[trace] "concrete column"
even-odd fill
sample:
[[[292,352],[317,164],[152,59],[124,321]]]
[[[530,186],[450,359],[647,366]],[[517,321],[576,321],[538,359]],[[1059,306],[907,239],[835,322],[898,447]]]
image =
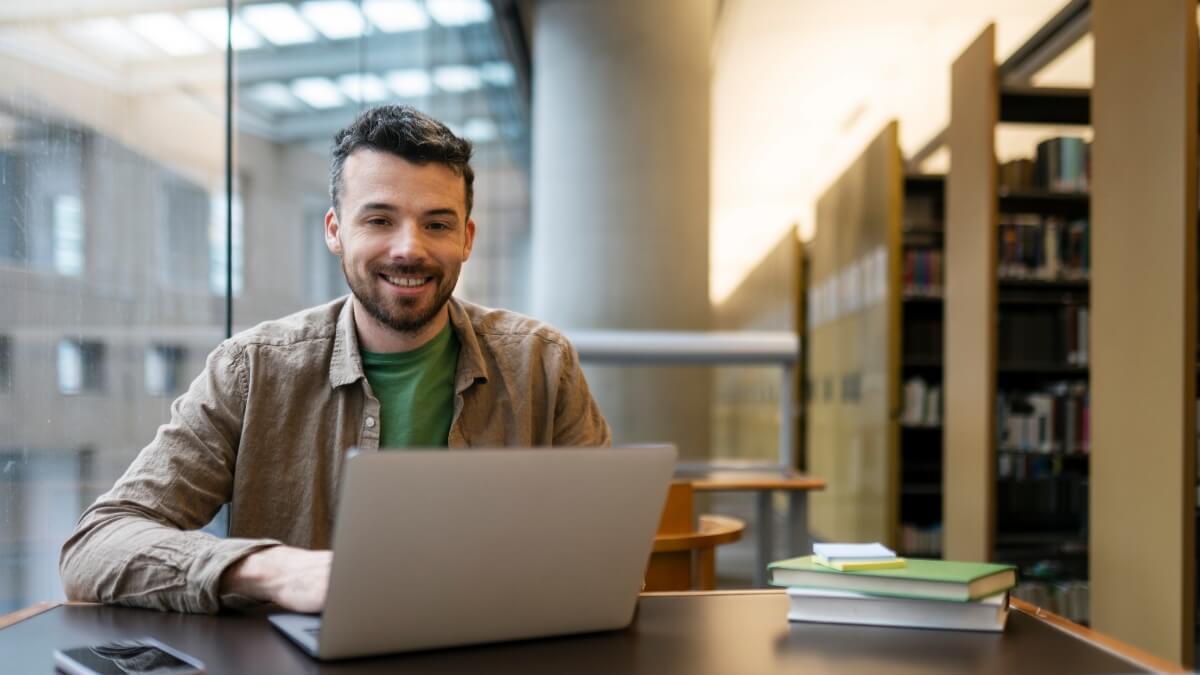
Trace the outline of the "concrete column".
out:
[[[535,316],[566,330],[707,330],[712,326],[708,289],[708,245],[711,46],[716,4],[711,0],[542,0],[532,4],[533,120],[532,214],[533,226],[531,305]],[[674,441],[684,457],[694,459],[708,456],[711,370],[699,369],[589,366],[588,378],[619,442]]]

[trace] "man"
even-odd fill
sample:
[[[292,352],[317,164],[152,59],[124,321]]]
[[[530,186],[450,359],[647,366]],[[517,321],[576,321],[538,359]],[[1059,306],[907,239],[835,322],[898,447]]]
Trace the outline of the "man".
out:
[[[326,246],[340,258],[352,295],[237,334],[210,354],[204,371],[172,406],[172,415],[115,486],[86,510],[62,551],[60,571],[68,598],[204,613],[251,601],[270,601],[294,611],[315,612],[323,607],[331,559],[330,545],[340,467],[348,448],[513,446],[610,444],[610,432],[590,394],[573,350],[563,336],[544,324],[505,311],[485,309],[451,297],[463,263],[469,258],[477,226],[470,217],[473,194],[471,146],[440,123],[408,107],[384,106],[366,111],[335,137],[331,166],[331,207],[324,218]],[[199,531],[227,501],[230,505],[229,538],[220,539]]]

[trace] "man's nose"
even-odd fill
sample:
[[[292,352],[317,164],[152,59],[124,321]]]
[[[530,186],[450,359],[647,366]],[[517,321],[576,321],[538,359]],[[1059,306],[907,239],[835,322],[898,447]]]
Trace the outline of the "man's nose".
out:
[[[406,223],[392,232],[389,242],[389,256],[393,261],[407,263],[414,263],[423,261],[426,256],[426,249],[423,234],[420,228],[415,224]]]

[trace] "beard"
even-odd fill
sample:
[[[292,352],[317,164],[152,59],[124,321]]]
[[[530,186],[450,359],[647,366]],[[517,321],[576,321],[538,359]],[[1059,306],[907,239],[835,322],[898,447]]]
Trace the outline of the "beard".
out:
[[[403,333],[416,333],[427,326],[438,314],[452,295],[457,281],[457,272],[448,278],[440,267],[426,266],[403,266],[391,265],[369,268],[367,278],[361,278],[352,273],[344,257],[342,258],[342,270],[353,295],[372,317],[395,331]],[[428,283],[435,285],[433,299],[426,301],[424,297],[396,297],[380,292],[376,284],[380,274],[392,276],[405,275],[418,275],[432,278]]]

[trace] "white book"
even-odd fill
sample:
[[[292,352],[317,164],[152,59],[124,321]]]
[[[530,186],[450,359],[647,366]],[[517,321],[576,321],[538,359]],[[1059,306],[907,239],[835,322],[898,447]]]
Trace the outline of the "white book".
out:
[[[788,618],[791,621],[955,630],[1002,632],[1008,616],[1008,592],[1002,592],[971,602],[959,602],[874,596],[861,593],[788,587],[789,605]]]
[[[922,378],[914,378],[904,382],[904,395],[905,405],[902,417],[902,424],[913,426],[921,424],[925,415],[924,408],[926,393],[926,384]]]
[[[881,560],[892,559],[896,557],[895,552],[879,543],[813,543],[813,554],[832,560],[848,560],[852,561],[867,560]]]

